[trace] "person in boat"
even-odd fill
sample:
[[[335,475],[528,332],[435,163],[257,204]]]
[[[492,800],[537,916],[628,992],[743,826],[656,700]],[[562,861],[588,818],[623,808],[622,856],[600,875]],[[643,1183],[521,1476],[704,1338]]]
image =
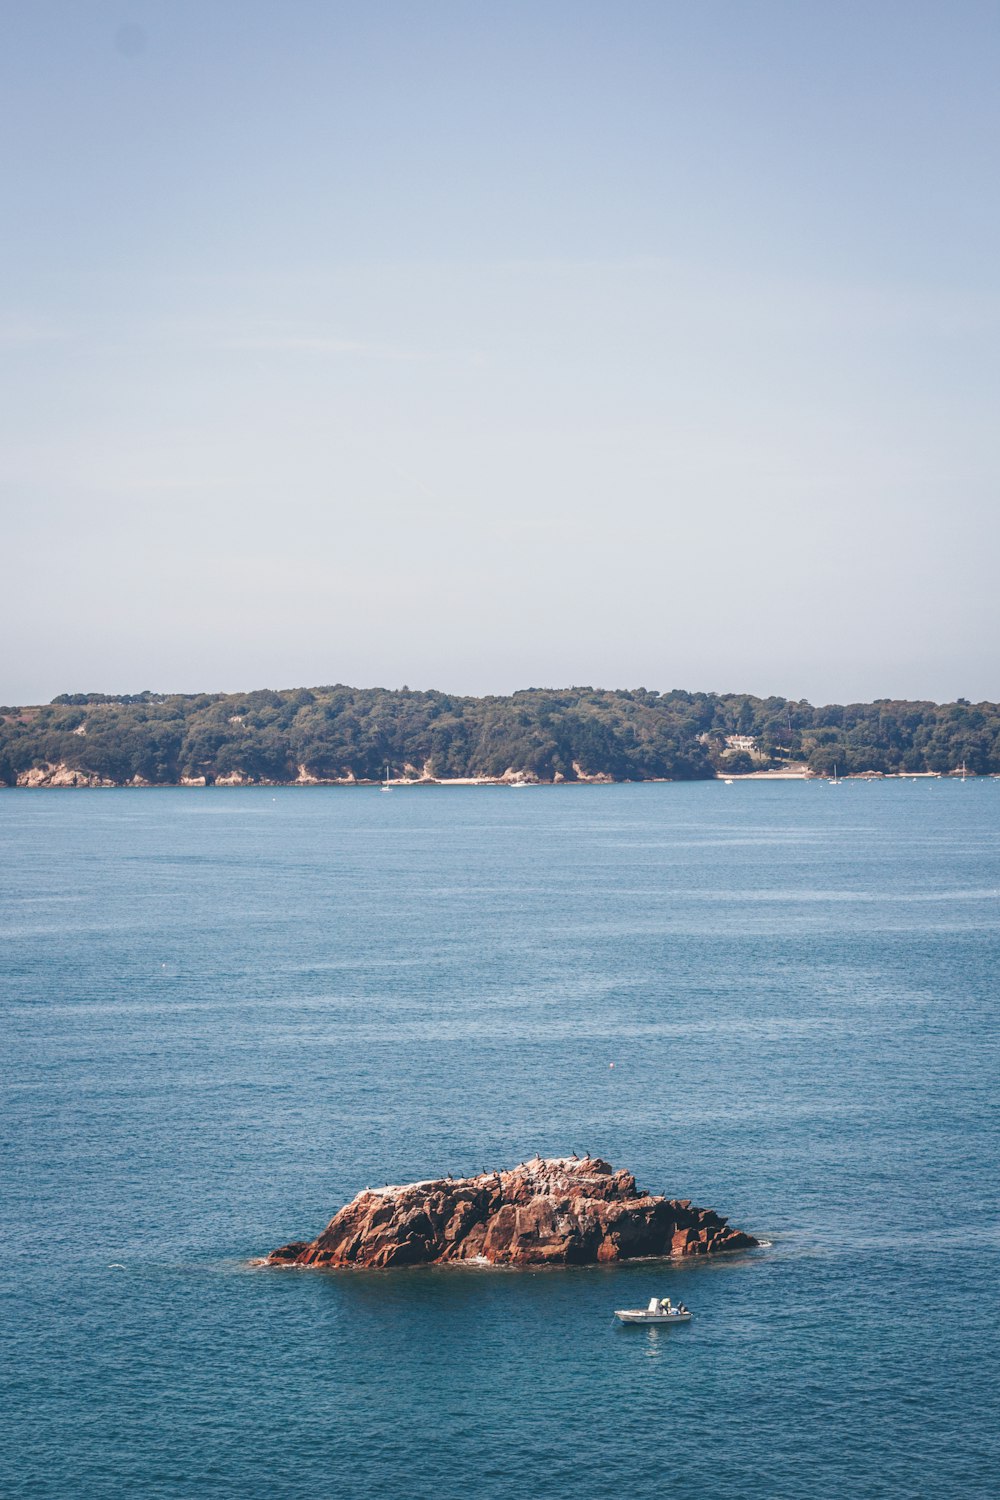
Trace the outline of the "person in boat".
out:
[[[670,1297],[661,1300],[660,1307],[661,1313],[670,1314],[673,1312]]]

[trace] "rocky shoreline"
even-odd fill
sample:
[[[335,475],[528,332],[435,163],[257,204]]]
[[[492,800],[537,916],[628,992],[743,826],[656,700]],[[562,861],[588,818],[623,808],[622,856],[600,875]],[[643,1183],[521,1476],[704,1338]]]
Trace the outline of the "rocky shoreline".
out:
[[[280,780],[251,776],[239,771],[213,776],[182,776],[176,781],[151,781],[138,775],[122,782],[60,762],[35,766],[16,774],[15,787],[32,789],[55,788],[138,788],[154,786],[163,787],[311,787],[318,786],[371,787],[387,783],[350,774],[337,777],[320,777],[301,765],[294,779]],[[616,779],[605,773],[588,774],[575,764],[572,778],[557,773],[551,780],[546,780],[529,771],[510,768],[499,776],[436,777],[423,770],[407,768],[412,773],[390,778],[389,787],[444,786],[519,786],[573,784],[613,784]],[[649,778],[662,781],[672,778]]]
[[[138,775],[124,781],[118,781],[61,763],[33,767],[17,774],[14,786],[25,789],[107,788],[130,789],[157,787],[163,789],[217,787],[267,788],[282,787],[374,787],[385,783],[352,776],[322,778],[302,771],[294,780],[275,780],[251,777],[239,772],[209,778],[205,776],[182,776],[178,781],[152,782]],[[531,772],[510,770],[498,777],[435,777],[425,774],[392,778],[388,783],[390,788],[430,786],[489,786],[514,787],[565,785],[614,785],[623,783],[606,773],[586,774],[576,769],[572,779],[558,774],[548,781]],[[702,781],[823,781],[825,776],[805,770],[787,771],[772,770],[730,775],[721,770],[716,776],[695,778]],[[864,771],[844,774],[842,780],[908,780],[953,779],[959,772],[884,772]],[[648,777],[634,784],[660,784],[674,781],[671,777]]]
[[[610,1263],[631,1259],[702,1255],[756,1247],[760,1242],[750,1234],[733,1228],[716,1211],[637,1189],[634,1175],[589,1156],[535,1158],[512,1169],[458,1179],[447,1177],[362,1191],[333,1217],[326,1229],[311,1242],[294,1241],[269,1253],[265,1265],[322,1268],[370,1268],[463,1262],[516,1267]]]
[[[556,774],[546,779],[531,771],[509,767],[499,776],[438,777],[431,775],[427,767],[419,768],[406,764],[403,775],[389,778],[388,783],[348,774],[337,777],[317,777],[302,763],[295,778],[282,780],[251,776],[239,770],[213,776],[184,774],[176,781],[151,781],[138,774],[126,780],[117,780],[61,762],[50,762],[17,772],[13,785],[22,789],[72,788],[180,788],[228,787],[247,788],[301,787],[372,787],[386,784],[391,788],[430,786],[486,786],[517,787],[567,785],[622,785],[622,779],[603,772],[590,774],[574,761],[571,775]],[[734,774],[723,769],[711,776],[691,778],[700,781],[821,781],[828,778],[802,766]],[[974,772],[885,772],[868,770],[845,773],[841,780],[912,780],[947,779]],[[674,777],[648,777],[640,778],[633,784],[670,783]]]

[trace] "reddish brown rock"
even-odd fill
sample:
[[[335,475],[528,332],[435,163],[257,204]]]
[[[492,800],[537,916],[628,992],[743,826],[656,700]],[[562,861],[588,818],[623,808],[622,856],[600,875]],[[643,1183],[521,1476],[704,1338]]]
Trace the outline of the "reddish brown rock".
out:
[[[322,1234],[311,1243],[293,1242],[270,1253],[268,1264],[334,1267],[382,1267],[443,1262],[483,1261],[495,1265],[524,1266],[610,1262],[627,1259],[713,1253],[756,1246],[757,1239],[733,1228],[712,1210],[694,1207],[689,1200],[672,1200],[637,1189],[633,1175],[596,1158],[535,1158],[510,1171],[463,1179],[444,1178],[362,1192],[336,1214]]]

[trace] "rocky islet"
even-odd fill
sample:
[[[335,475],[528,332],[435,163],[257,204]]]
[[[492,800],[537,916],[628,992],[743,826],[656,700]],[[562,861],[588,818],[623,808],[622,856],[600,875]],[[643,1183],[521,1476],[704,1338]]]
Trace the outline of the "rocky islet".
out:
[[[278,1266],[379,1268],[438,1263],[482,1263],[511,1267],[608,1263],[639,1258],[702,1255],[754,1247],[759,1243],[752,1235],[731,1227],[725,1217],[683,1199],[670,1199],[638,1189],[634,1175],[596,1157],[533,1158],[511,1169],[458,1179],[447,1177],[363,1191],[337,1213],[316,1240],[291,1242],[268,1255],[267,1264]]]

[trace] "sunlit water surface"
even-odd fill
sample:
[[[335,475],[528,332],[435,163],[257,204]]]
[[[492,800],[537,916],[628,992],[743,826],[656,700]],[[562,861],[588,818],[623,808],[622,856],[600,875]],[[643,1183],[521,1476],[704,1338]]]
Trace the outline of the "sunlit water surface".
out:
[[[984,1497],[997,1495],[997,958],[1000,911],[1000,782],[926,782],[501,789],[0,792],[0,973],[3,1013],[3,1358],[0,1492],[17,1497],[540,1497]],[[716,1208],[772,1246],[709,1263],[521,1273],[472,1269],[323,1274],[249,1269],[250,1260],[291,1237],[312,1237],[358,1188],[450,1171],[460,1174],[574,1150],[604,1155],[648,1187]],[[611,1314],[656,1293],[686,1300],[697,1316],[683,1330],[622,1329]]]

